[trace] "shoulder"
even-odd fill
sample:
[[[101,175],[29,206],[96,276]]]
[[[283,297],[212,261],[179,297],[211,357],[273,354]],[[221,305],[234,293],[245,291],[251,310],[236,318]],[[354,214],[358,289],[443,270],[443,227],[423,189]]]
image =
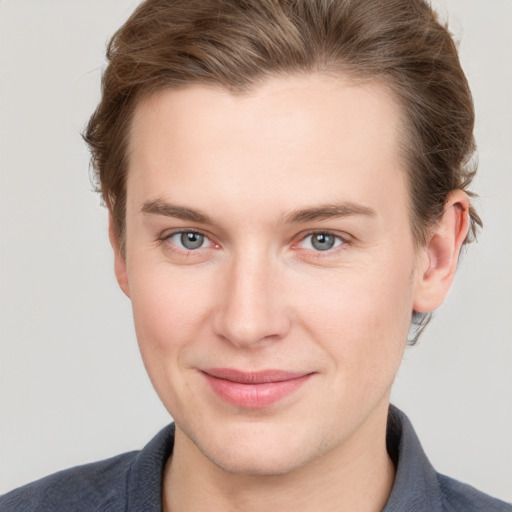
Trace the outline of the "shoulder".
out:
[[[512,512],[512,505],[506,503],[483,493],[473,487],[438,473],[429,461],[413,428],[407,416],[395,407],[391,406],[388,421],[387,439],[388,453],[395,463],[396,471],[395,481],[384,512],[409,512],[413,511],[444,512]]]
[[[438,474],[438,480],[441,492],[443,504],[443,509],[449,512],[512,512],[512,505],[490,496],[478,490],[471,486],[444,475]]]
[[[93,512],[97,510],[112,512],[125,509],[120,506],[126,493],[127,484],[131,467],[138,452],[134,451],[101,461],[76,467],[59,472],[14,490],[0,497],[0,511],[5,512],[30,512],[43,511],[62,512],[67,511],[86,512]]]
[[[174,441],[174,423],[161,430],[142,450],[130,452],[108,459],[59,472],[10,492],[0,497],[0,512],[124,512],[128,509],[132,512],[160,512],[162,476],[166,461],[172,452]]]

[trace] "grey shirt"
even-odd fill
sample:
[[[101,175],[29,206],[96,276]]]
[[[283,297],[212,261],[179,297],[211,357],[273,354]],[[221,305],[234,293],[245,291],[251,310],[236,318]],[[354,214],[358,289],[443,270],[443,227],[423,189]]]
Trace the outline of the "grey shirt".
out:
[[[0,512],[161,512],[161,493],[163,469],[168,458],[172,453],[174,438],[174,425],[171,424],[155,436],[144,449],[120,455],[110,459],[65,470],[10,492],[0,498]],[[396,476],[392,491],[383,512],[512,512],[512,505],[493,498],[467,485],[437,473],[428,460],[409,420],[401,411],[391,405],[388,423],[387,449],[396,467]]]

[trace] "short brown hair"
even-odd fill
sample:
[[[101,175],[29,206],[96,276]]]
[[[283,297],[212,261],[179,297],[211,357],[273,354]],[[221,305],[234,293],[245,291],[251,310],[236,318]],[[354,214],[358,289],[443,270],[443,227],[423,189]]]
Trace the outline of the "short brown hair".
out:
[[[427,230],[441,216],[447,195],[453,189],[467,189],[475,172],[473,127],[474,112],[471,94],[459,61],[456,47],[447,29],[424,0],[145,0],[111,39],[107,52],[108,65],[103,76],[101,102],[89,121],[84,137],[90,147],[98,187],[112,215],[117,234],[124,247],[128,134],[135,107],[140,99],[163,89],[183,87],[189,84],[214,84],[235,92],[244,92],[272,75],[311,72],[341,73],[349,77],[376,78],[384,82],[394,93],[402,108],[411,198],[411,223],[415,241],[419,244],[425,243]],[[471,229],[467,242],[482,224],[475,210],[470,207]]]

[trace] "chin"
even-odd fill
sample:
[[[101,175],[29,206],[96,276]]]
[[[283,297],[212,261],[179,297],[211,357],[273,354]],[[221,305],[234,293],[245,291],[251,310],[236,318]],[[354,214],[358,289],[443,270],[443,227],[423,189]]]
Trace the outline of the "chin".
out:
[[[276,476],[289,474],[296,470],[302,466],[301,462],[294,457],[288,456],[285,454],[265,452],[262,448],[253,453],[247,453],[247,449],[244,453],[235,452],[220,454],[211,453],[213,454],[204,453],[214,465],[226,472],[233,474],[245,476]]]
[[[303,466],[307,462],[308,456],[305,450],[307,443],[293,435],[286,429],[280,429],[268,424],[258,425],[254,424],[232,429],[226,428],[207,437],[188,436],[202,454],[217,467],[229,473],[247,476],[274,476],[288,474]]]

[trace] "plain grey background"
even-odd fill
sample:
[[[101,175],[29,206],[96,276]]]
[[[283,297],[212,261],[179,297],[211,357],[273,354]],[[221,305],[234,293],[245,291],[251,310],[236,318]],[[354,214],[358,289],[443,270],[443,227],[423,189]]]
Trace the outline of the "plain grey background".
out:
[[[92,191],[88,175],[88,155],[80,134],[97,101],[106,40],[138,4],[133,0],[0,0],[0,257],[0,493],[57,470],[141,447],[170,419],[154,393],[140,361],[132,326],[130,304],[117,288],[112,269],[112,257],[107,238],[106,212]],[[435,4],[461,43],[462,62],[471,83],[476,105],[480,171],[473,188],[481,194],[477,204],[487,227],[462,261],[453,291],[418,345],[407,350],[394,390],[393,401],[408,413],[436,469],[511,502],[512,498],[512,342],[512,200],[512,100],[512,0],[436,0]]]

